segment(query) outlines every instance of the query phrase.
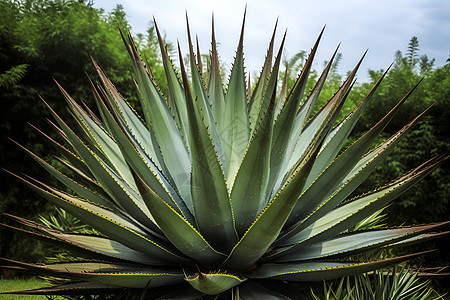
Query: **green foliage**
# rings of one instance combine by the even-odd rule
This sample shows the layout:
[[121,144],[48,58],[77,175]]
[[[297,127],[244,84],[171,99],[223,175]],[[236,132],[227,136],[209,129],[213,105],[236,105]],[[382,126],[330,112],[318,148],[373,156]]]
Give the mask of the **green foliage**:
[[[296,78],[302,69],[307,58],[307,52],[303,50],[302,50],[300,51],[289,58],[285,57],[283,61],[283,64],[285,68],[285,72],[281,75],[282,78],[286,77],[286,79],[287,85],[289,90],[293,87]],[[311,74],[311,79],[315,79],[313,78],[318,76],[315,73]],[[310,90],[312,87],[311,85]]]
[[[0,279],[0,292],[4,292],[22,290],[31,289],[40,287],[45,286],[50,286],[51,284],[45,280],[39,279]],[[48,300],[48,296],[41,296],[37,295],[33,296],[23,295],[24,296],[18,295],[3,295],[0,297],[4,300]],[[59,300],[63,299],[62,296],[54,299]]]
[[46,226],[51,229],[57,230],[68,233],[93,234],[100,234],[98,232],[87,225],[72,215],[68,213],[64,210],[58,207],[55,207],[55,212],[51,213],[47,216],[39,215],[39,221]]
[[371,274],[363,274],[352,277],[347,277],[342,279],[338,282],[330,283],[324,283],[322,292],[312,290],[311,295],[313,300],[357,300],[361,299],[406,300],[433,300],[444,299],[444,295],[440,295],[432,289],[430,281],[422,280],[413,272],[407,268],[395,268],[391,270],[381,270],[375,271]]
[[419,51],[419,42],[417,37],[415,36],[413,36],[410,41],[408,47],[407,55],[406,57],[406,61],[409,67],[413,68],[418,62],[417,56],[418,56],[417,52]]
[[[90,96],[90,86],[86,78],[85,71],[92,73],[92,65],[88,54],[93,56],[108,73],[122,93],[131,102],[137,103],[135,91],[131,88],[133,84],[129,76],[130,62],[123,50],[123,42],[118,33],[118,28],[128,29],[129,25],[122,7],[118,6],[111,13],[107,14],[92,7],[90,1],[33,0],[24,1],[0,0],[0,91],[2,103],[5,107],[0,113],[1,120],[0,127],[0,149],[1,153],[0,166],[6,169],[15,169],[28,172],[35,175],[41,171],[24,158],[22,153],[12,150],[16,147],[7,138],[14,138],[53,164],[53,159],[44,149],[42,136],[27,124],[28,121],[45,132],[52,127],[45,119],[49,116],[37,95],[41,95],[47,102],[67,116],[68,114],[59,98],[59,94],[53,79],[61,83],[77,98],[89,102]],[[36,201],[30,191],[17,187],[11,177],[3,176],[0,194],[0,211],[19,212],[28,217],[36,218],[38,212],[43,213],[50,208],[40,201]],[[35,245],[28,247],[6,231],[0,238],[0,256],[8,256],[13,253],[27,260],[35,260],[42,255],[42,249],[37,252]],[[144,51],[153,65],[158,66],[158,56],[153,55],[154,49],[149,48]],[[165,75],[158,70],[155,66],[155,77],[161,77]],[[167,88],[162,81],[162,89]],[[150,40],[156,41],[154,35]],[[19,208],[18,203],[25,205]],[[49,183],[56,183],[50,179]]]
[[353,227],[347,230],[349,231],[349,232],[374,229],[379,229],[385,227],[386,227],[386,223],[388,216],[384,212],[385,208],[382,209],[376,212],[367,218],[363,220],[358,223]]
[[[356,126],[355,131],[356,137],[369,128],[366,124],[376,120],[406,91],[425,75],[426,75],[417,90],[399,113],[397,118],[386,129],[386,134],[381,138],[385,138],[390,134],[394,133],[401,125],[401,123],[411,119],[427,105],[437,102],[435,106],[418,126],[410,132],[406,141],[402,141],[394,152],[361,187],[358,192],[371,189],[375,186],[393,179],[412,166],[418,161],[435,154],[450,152],[450,142],[448,120],[450,113],[449,105],[450,97],[450,65],[448,64],[424,74],[420,74],[417,61],[411,66],[412,57],[417,54],[418,40],[413,38],[410,43],[410,52],[406,58],[398,54],[393,68],[386,77],[385,82],[374,97],[375,101],[369,104],[370,111],[361,118],[361,122]],[[414,191],[403,196],[388,209],[389,217],[389,224],[420,223],[439,220],[449,215],[448,204],[450,189],[448,167],[444,166],[422,182],[419,188]],[[367,89],[368,83],[356,88],[357,93],[364,93],[358,91]],[[375,76],[381,72],[371,71],[371,76]]]
[[9,88],[18,83],[24,76],[29,65],[27,64],[19,64],[21,65],[13,66],[2,74],[0,74],[0,87],[7,88]]

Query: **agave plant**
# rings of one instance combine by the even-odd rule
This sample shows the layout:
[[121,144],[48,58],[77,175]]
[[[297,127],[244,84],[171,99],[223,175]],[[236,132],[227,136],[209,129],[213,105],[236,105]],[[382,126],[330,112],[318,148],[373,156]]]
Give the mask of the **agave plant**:
[[352,86],[359,63],[332,98],[313,115],[313,110],[337,50],[310,93],[304,96],[308,76],[323,30],[320,34],[295,84],[288,92],[285,84],[277,91],[284,36],[273,63],[275,28],[259,78],[252,92],[247,86],[243,60],[243,26],[226,90],[221,78],[213,22],[210,62],[206,71],[195,53],[188,27],[190,78],[187,74],[179,48],[179,69],[173,66],[160,35],[157,30],[169,91],[167,95],[162,94],[148,66],[139,54],[130,36],[122,35],[132,62],[134,80],[142,109],[142,118],[118,92],[97,63],[92,60],[101,82],[92,86],[100,117],[86,106],[81,106],[59,85],[76,122],[71,127],[49,107],[57,123],[56,127],[63,144],[43,134],[61,153],[60,160],[73,176],[55,168],[28,150],[23,149],[52,175],[69,188],[71,194],[32,178],[14,175],[36,192],[92,227],[98,234],[80,234],[64,232],[15,216],[9,216],[29,229],[10,227],[74,253],[85,259],[38,265],[3,259],[13,268],[33,271],[47,276],[71,279],[53,287],[24,292],[32,294],[70,294],[97,293],[123,288],[138,288],[155,297],[188,299],[221,294],[239,299],[299,297],[298,290],[288,288],[301,282],[320,281],[367,272],[407,260],[423,253],[359,262],[353,255],[366,251],[427,240],[446,234],[437,230],[449,222],[428,225],[355,231],[349,230],[387,205],[396,197],[438,167],[448,156],[438,156],[383,187],[355,198],[346,199],[389,153],[426,111],[408,123],[394,135],[371,150],[371,145],[408,97],[410,92],[383,118],[343,152],[342,146],[380,83],[382,77],[356,108],[337,124],[336,119]]

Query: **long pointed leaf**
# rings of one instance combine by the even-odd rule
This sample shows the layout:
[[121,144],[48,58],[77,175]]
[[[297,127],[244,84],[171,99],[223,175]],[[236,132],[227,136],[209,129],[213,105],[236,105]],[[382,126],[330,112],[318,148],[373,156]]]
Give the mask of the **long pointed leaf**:
[[81,158],[71,151],[56,141],[36,127],[30,123],[30,126],[34,129],[44,137],[45,137],[48,142],[67,160],[74,169],[79,170],[75,172],[89,180],[93,181],[94,177],[81,159]]
[[53,176],[76,193],[81,197],[88,200],[101,206],[112,208],[113,204],[108,200],[104,198],[100,195],[90,190],[64,174],[49,164],[29,150],[19,144],[15,142],[21,148],[36,161]]
[[[134,110],[126,102],[107,77],[103,71],[92,58],[92,61],[108,93],[111,105],[114,105],[116,111],[121,117],[126,126],[141,146],[146,154],[148,155],[159,169],[166,170],[161,154],[152,126],[146,126]],[[101,97],[95,89],[94,94],[96,97],[96,101],[99,106],[101,103]],[[105,121],[105,125],[108,125],[106,121],[107,117],[104,115],[104,111],[100,106],[99,109]]]
[[[296,117],[309,74],[310,69],[321,37],[324,31],[322,30],[301,73],[287,99],[285,104],[282,108],[275,122],[273,131],[274,133],[274,138],[272,145],[273,150],[271,156],[271,173],[270,184],[274,195],[278,192],[282,184],[280,181],[285,173],[286,169],[286,162],[291,154],[287,150],[289,140],[292,139],[292,132],[295,126],[295,121]],[[306,144],[307,147],[310,144]]]
[[[354,79],[364,57],[363,56],[340,88],[332,98],[313,116],[309,122],[306,122],[306,118],[309,114],[312,107],[304,105],[297,116],[296,122],[300,122],[297,124],[303,124],[302,127],[301,133],[297,138],[293,136],[294,145],[289,144],[289,150],[293,152],[284,162],[287,170],[296,163],[297,159],[301,156],[309,142],[314,136],[316,131],[323,126],[324,122],[328,122],[332,126],[337,117],[336,113],[332,118],[329,117],[336,108],[337,105],[341,105],[348,95],[354,82]],[[327,67],[331,68],[331,60]],[[338,50],[334,54],[335,56]],[[306,189],[309,186],[305,186]]]
[[222,128],[218,125],[224,123],[223,119],[224,117],[223,113],[225,109],[225,96],[223,88],[222,80],[220,71],[219,58],[217,51],[215,36],[214,23],[214,16],[212,19],[212,26],[211,47],[212,45],[211,54],[211,65],[209,73],[208,85],[207,92],[214,117],[217,123],[219,136],[222,132]]
[[135,179],[142,196],[148,207],[164,234],[179,251],[203,265],[208,267],[216,265],[222,261],[225,257],[225,255],[213,249],[201,234],[184,218],[162,199],[152,190],[135,174]]
[[302,242],[312,243],[332,237],[347,229],[350,224],[355,224],[371,215],[388,204],[420,180],[439,166],[447,157],[437,157],[427,162],[406,174],[385,187],[363,196],[340,207],[335,209],[308,227],[284,241],[284,243],[304,243]]
[[301,220],[296,228],[288,234],[291,235],[302,230],[320,218],[333,209],[338,205],[360,185],[383,160],[388,155],[392,152],[394,148],[400,141],[410,130],[414,124],[420,120],[421,118],[433,105],[426,110],[407,124],[395,134],[364,156],[347,175],[337,187],[333,189],[330,189],[331,196],[309,215]]
[[186,93],[185,97],[187,102],[188,120],[189,144],[192,164],[191,185],[191,195],[192,193],[196,220],[200,231],[211,244],[217,249],[228,253],[232,247],[238,240],[235,228],[235,222],[232,208],[223,171],[221,167],[216,149],[209,133],[209,129],[205,123],[198,101],[194,101],[190,92],[188,81],[180,53],[181,69],[183,82]]
[[[195,56],[192,43],[191,38],[188,20],[186,14],[187,30],[189,49],[190,64],[192,83],[192,93],[193,99],[195,99],[203,116],[203,120],[211,136],[211,139],[216,150],[216,152],[220,162],[224,161],[222,156],[223,156],[220,138],[217,131],[216,122],[214,118],[207,94],[204,86],[202,80],[199,68],[198,68],[195,60]],[[186,94],[189,90],[189,86],[187,82],[183,79],[183,85]],[[180,64],[182,65],[182,60],[181,51],[179,51],[180,55]],[[185,101],[189,101],[187,97]]]
[[28,264],[6,259],[1,259],[8,262],[31,270],[35,270],[41,273],[48,274],[52,276],[64,278],[87,280],[94,282],[132,288],[148,288],[171,285],[183,282],[184,274],[180,271],[168,268],[130,267],[120,265],[84,262],[76,262],[61,264],[54,264],[43,266]]
[[345,141],[361,116],[381,82],[389,70],[389,67],[383,74],[357,107],[346,116],[342,122],[335,127],[329,134],[325,140],[323,148],[319,154],[316,162],[311,172],[306,185],[309,186],[319,175],[335,158],[341,149]]
[[193,223],[194,219],[190,211],[187,207],[185,202],[181,198],[161,170],[159,170],[151,158],[148,157],[141,145],[136,139],[121,117],[116,114],[113,116],[104,103],[99,99],[98,107],[103,111],[103,115],[112,133],[118,142],[121,150],[132,168],[152,189],[178,212],[180,213],[191,222]]
[[136,191],[127,184],[123,179],[89,148],[75,134],[55,112],[49,107],[49,110],[58,121],[72,144],[86,163],[93,174],[104,189],[115,202],[121,208],[132,213],[134,217],[144,224],[154,228],[154,224],[151,220],[151,216]]
[[178,126],[179,126],[182,133],[183,138],[187,146],[188,127],[187,110],[185,102],[185,94],[182,86],[176,73],[172,62],[169,56],[163,40],[155,20],[154,22],[163,63],[168,85],[169,89],[169,98],[173,100],[174,107],[171,108],[173,113],[176,115],[179,122]]
[[258,116],[260,111],[264,109],[262,105],[262,102],[264,98],[264,92],[267,83],[269,79],[273,53],[274,42],[278,21],[277,21],[275,25],[270,43],[267,52],[262,69],[254,90],[251,96],[249,103],[249,118],[250,128],[252,131],[258,121]]
[[255,270],[248,273],[245,275],[251,278],[267,278],[279,280],[298,281],[320,281],[334,279],[366,272],[371,271],[392,265],[429,253],[430,251],[418,253],[381,260],[366,262],[355,263],[318,261],[314,262],[306,262],[287,264],[261,264]]
[[76,115],[80,123],[91,138],[91,139],[96,146],[104,155],[104,161],[109,161],[112,168],[126,181],[127,185],[136,190],[137,190],[130,171],[126,162],[120,151],[118,146],[111,136],[93,120],[89,116],[70,96],[60,85],[58,85],[71,109]]
[[288,249],[275,249],[276,255],[271,255],[269,260],[277,263],[284,262],[288,262],[315,259],[320,259],[326,257],[338,258],[341,257],[348,257],[351,255],[403,241],[417,236],[422,235],[420,238],[424,240],[434,236],[423,234],[424,233],[434,231],[443,227],[448,226],[450,222],[442,222],[442,223],[420,226],[389,229],[373,230],[362,232],[354,232],[340,235],[311,245],[294,247],[285,247]]
[[250,135],[250,131],[247,108],[247,97],[244,71],[243,50],[243,38],[245,19],[245,14],[242,26],[240,39],[233,66],[231,73],[225,100],[225,110],[223,111],[224,117],[218,120],[218,128],[219,134],[222,138],[222,148],[224,152],[224,168],[229,190],[231,189],[249,141]]
[[[276,91],[278,80],[279,69],[281,62],[282,53],[286,36],[286,32],[285,32],[278,52],[275,59],[274,65],[271,71],[270,77],[266,87],[265,88],[264,94],[257,110],[258,114],[257,113],[256,123],[253,128],[252,134],[257,130],[260,123],[259,120],[263,118],[264,113],[269,106],[269,104],[272,100],[272,98],[275,98]],[[273,119],[271,124],[275,123],[275,119]],[[273,148],[273,143],[272,146]]]
[[36,192],[72,214],[99,231],[105,234],[115,240],[131,248],[160,258],[166,260],[176,262],[183,264],[190,264],[189,260],[175,253],[176,249],[168,250],[172,247],[163,244],[153,237],[143,231],[125,217],[116,212],[111,211],[81,200],[67,194],[60,192],[45,185],[44,186],[52,191],[49,192],[16,175],[11,174],[15,176]]
[[[166,166],[172,181],[191,212],[193,214],[193,207],[190,193],[189,178],[191,161],[190,163],[189,155],[181,134],[168,108],[166,103],[154,82],[150,77],[143,65],[135,47],[132,43],[126,45],[134,64],[139,93],[140,98],[147,123],[152,125]],[[181,84],[173,82],[174,87]],[[184,93],[183,91],[182,100],[184,106]]]
[[54,246],[60,249],[65,249],[71,253],[91,258],[103,260],[111,260],[115,261],[120,260],[125,260],[138,263],[143,263],[151,265],[168,265],[168,262],[132,249],[116,241],[104,237],[98,236],[75,234],[69,234],[48,229],[41,225],[27,220],[24,222],[20,218],[13,216],[10,217],[16,218],[25,225],[45,233],[49,235],[45,235],[0,223],[0,225],[27,235],[34,239],[36,239]]
[[412,89],[393,109],[364,135],[348,148],[329,165],[311,185],[307,187],[300,198],[301,198],[289,219],[287,225],[291,226],[302,220],[316,207],[326,200],[326,197],[330,191],[330,186],[335,186],[343,180],[348,173],[368,149],[378,136],[380,133],[394,116],[404,102],[412,92]]
[[273,90],[270,103],[264,114],[260,123],[251,139],[242,162],[239,168],[231,193],[231,200],[233,209],[235,213],[236,227],[238,234],[242,236],[266,206],[268,201],[267,196],[267,192],[270,173],[270,161],[273,127],[271,126],[273,121],[275,90]]

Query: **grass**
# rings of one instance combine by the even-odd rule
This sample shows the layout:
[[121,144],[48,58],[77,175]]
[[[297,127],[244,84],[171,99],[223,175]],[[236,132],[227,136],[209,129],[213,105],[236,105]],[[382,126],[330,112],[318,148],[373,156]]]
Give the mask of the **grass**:
[[[16,291],[23,290],[27,290],[39,288],[51,285],[49,283],[43,280],[39,279],[0,279],[0,292]],[[29,295],[0,295],[0,299],[5,300],[45,300],[49,299],[45,296]]]

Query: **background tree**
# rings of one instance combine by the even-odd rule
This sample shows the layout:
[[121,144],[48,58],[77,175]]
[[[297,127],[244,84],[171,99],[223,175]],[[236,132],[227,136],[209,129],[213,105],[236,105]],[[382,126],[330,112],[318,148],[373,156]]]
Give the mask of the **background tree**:
[[[380,183],[392,179],[415,166],[418,162],[423,161],[432,156],[442,153],[448,153],[450,148],[449,129],[448,121],[449,113],[450,63],[433,70],[434,59],[430,60],[426,55],[419,56],[418,49],[419,43],[417,37],[412,37],[405,57],[399,50],[395,56],[395,62],[355,129],[357,133],[362,132],[375,122],[412,88],[416,84],[422,79],[422,81],[404,105],[395,119],[385,130],[384,138],[394,133],[403,125],[428,106],[437,101],[435,106],[424,119],[397,148],[397,149],[376,172],[377,177],[373,176],[368,179],[359,190],[367,189]],[[419,223],[442,220],[449,216],[448,203],[448,198],[450,190],[448,170],[445,166],[425,179],[417,188],[398,199],[389,209],[389,223],[398,225],[399,220],[406,220],[411,223]],[[381,71],[369,71],[372,82],[358,86],[353,97],[361,97],[382,73]]]
[[[12,138],[37,154],[46,157],[53,164],[57,163],[49,154],[43,153],[42,137],[26,123],[29,122],[48,133],[49,124],[45,120],[49,114],[43,103],[39,99],[38,94],[68,120],[72,119],[67,115],[65,102],[54,81],[55,79],[76,99],[91,103],[93,98],[86,74],[95,74],[90,61],[89,54],[99,63],[123,95],[131,102],[137,102],[129,74],[130,63],[118,29],[125,31],[130,29],[123,7],[119,5],[109,14],[92,7],[92,1],[34,0],[0,0],[0,93],[1,101],[4,106],[0,113],[1,150],[0,166],[6,169],[35,175],[42,171],[15,145],[8,138]],[[0,211],[35,218],[47,209],[43,201],[32,192],[20,185],[10,176],[3,174],[0,195]],[[43,256],[39,249],[34,250],[36,245],[28,246],[29,241],[12,235],[9,230],[2,230],[0,237],[0,256],[22,258],[29,261]],[[154,54],[156,49],[150,47],[144,50],[148,59],[155,68],[154,72],[158,74],[158,55]],[[155,35],[143,38],[155,43]],[[8,222],[7,218],[2,218],[2,222]]]

